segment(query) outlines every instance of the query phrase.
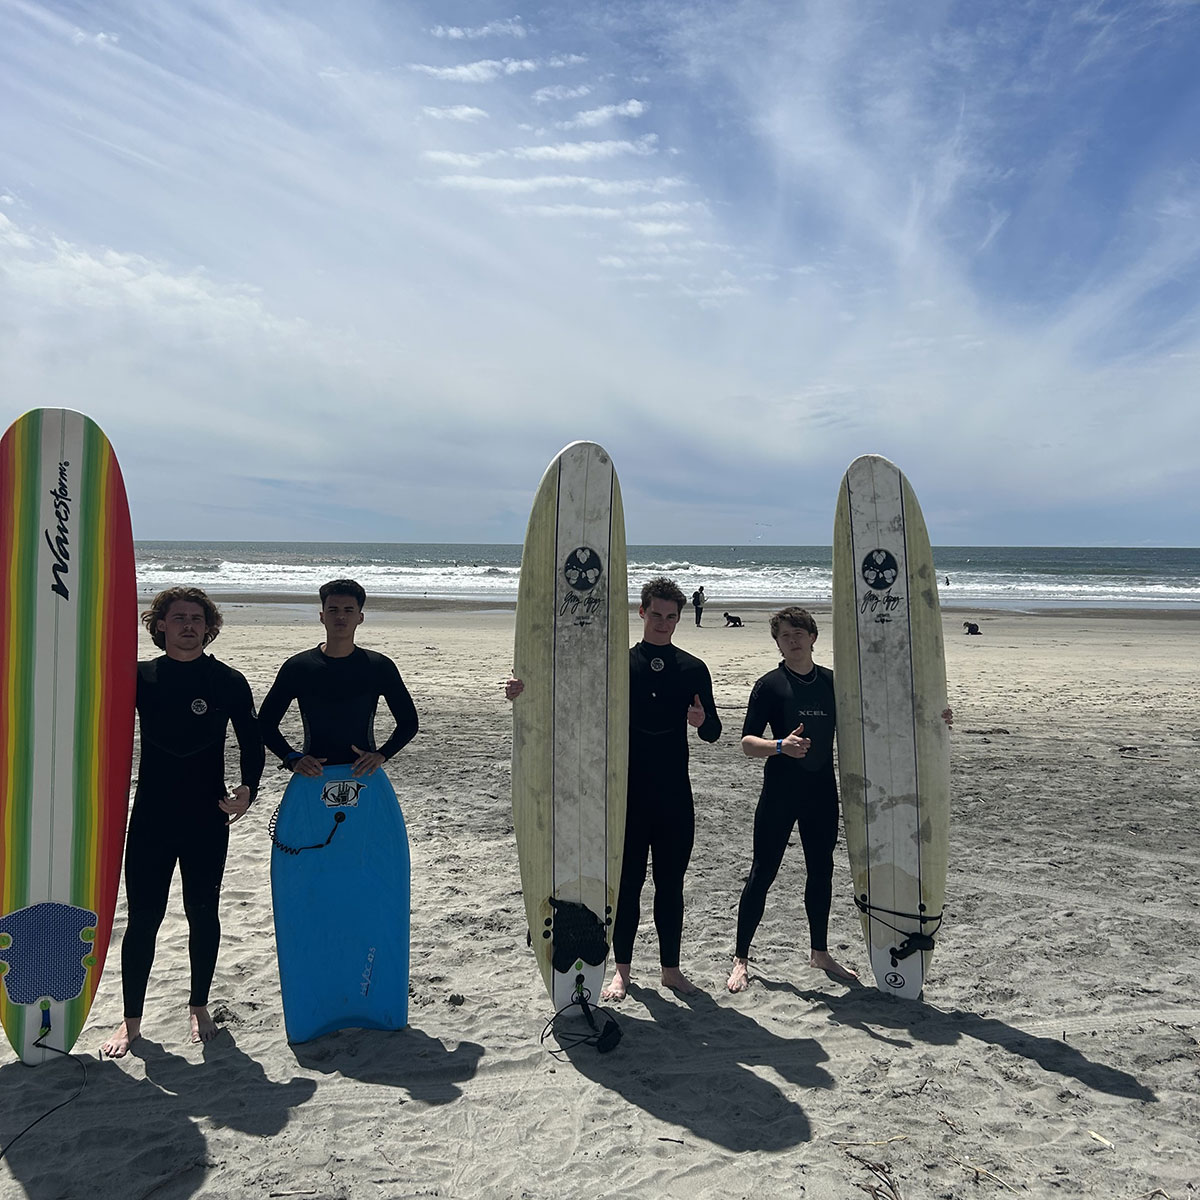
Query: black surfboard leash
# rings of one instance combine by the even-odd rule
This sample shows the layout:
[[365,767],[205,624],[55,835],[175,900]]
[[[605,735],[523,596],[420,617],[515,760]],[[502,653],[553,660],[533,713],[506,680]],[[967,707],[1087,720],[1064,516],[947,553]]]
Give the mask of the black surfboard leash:
[[323,843],[318,843],[307,846],[295,847],[289,846],[281,842],[276,835],[276,824],[282,806],[282,802],[275,810],[268,823],[268,834],[273,845],[286,854],[297,855],[306,850],[317,850],[322,849],[329,845],[341,823],[345,821],[346,815],[344,810],[335,811],[333,818],[333,825],[328,836]]
[[[580,975],[575,996],[546,1022],[539,1041],[557,1061],[566,1061],[569,1051],[584,1045],[594,1045],[600,1053],[607,1053],[614,1049],[621,1039],[622,1032],[615,1016],[609,1009],[591,1004],[591,991],[583,986]],[[576,1010],[580,1010],[588,1026],[587,1032],[571,1032],[565,1035],[560,1027],[560,1020]],[[556,1048],[547,1047],[547,1039],[552,1035],[558,1044]]]
[[82,1057],[56,1047],[43,1044],[43,1040],[51,1030],[47,1026],[33,1043],[34,1048],[52,1051],[78,1063],[82,1070],[82,1078],[78,1087],[73,1094],[36,1118],[28,1124],[4,1146],[0,1148],[0,1160],[4,1159],[8,1152],[27,1133],[43,1120],[77,1099],[86,1086],[88,1078],[87,1063]]

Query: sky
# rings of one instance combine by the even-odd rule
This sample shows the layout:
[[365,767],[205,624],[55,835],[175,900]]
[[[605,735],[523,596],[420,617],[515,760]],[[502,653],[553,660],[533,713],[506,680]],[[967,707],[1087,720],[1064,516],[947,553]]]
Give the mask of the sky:
[[828,545],[840,476],[858,454],[884,453],[914,484],[935,545],[1200,545],[1200,5],[1193,1],[896,0],[589,0],[511,7],[480,0],[232,0],[58,3],[6,0],[0,7],[0,427],[33,406],[78,408],[101,423],[121,459],[137,539],[521,542],[537,481],[564,444],[588,438],[610,451],[622,484],[630,543]]

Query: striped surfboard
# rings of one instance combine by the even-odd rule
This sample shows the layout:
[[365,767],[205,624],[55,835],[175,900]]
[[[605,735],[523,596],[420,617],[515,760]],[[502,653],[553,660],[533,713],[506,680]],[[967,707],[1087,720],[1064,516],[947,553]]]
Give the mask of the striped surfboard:
[[136,589],[131,525],[122,477],[109,440],[91,419],[71,410],[37,409],[18,418],[0,440],[0,589],[10,613],[0,630],[0,1020],[11,1044],[25,1062],[35,1064],[73,1047],[90,1010],[103,970],[115,909],[128,806],[136,680]]

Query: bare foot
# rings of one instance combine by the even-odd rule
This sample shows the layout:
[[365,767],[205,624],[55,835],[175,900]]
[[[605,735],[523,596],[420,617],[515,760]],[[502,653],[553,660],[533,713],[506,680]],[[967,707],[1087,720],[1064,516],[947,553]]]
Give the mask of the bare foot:
[[615,964],[614,976],[608,986],[601,991],[601,1000],[619,1002],[625,999],[628,991],[630,972],[630,964]]
[[210,1015],[206,1006],[189,1006],[190,1011],[191,1043],[207,1043],[217,1036],[220,1030]]
[[140,1035],[140,1018],[126,1018],[111,1036],[102,1044],[101,1051],[102,1055],[113,1058],[123,1057],[128,1051],[130,1046]]
[[732,993],[736,993],[746,990],[749,984],[748,959],[744,959],[735,957],[733,967],[727,983],[728,990]]
[[663,967],[661,974],[661,980],[663,985],[675,991],[685,995],[690,995],[698,993],[699,989],[686,978],[678,967],[672,968]]
[[825,973],[832,981],[845,984],[859,983],[859,977],[855,971],[839,963],[826,951],[812,950],[810,958],[810,966]]

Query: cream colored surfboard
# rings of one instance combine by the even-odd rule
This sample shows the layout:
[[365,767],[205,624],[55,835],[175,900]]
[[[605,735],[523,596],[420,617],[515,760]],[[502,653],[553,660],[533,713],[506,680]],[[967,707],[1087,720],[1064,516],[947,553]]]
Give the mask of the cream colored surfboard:
[[529,931],[542,976],[557,1011],[583,999],[598,1003],[615,917],[624,837],[628,742],[629,645],[624,522],[619,483],[608,454],[597,444],[580,441],[567,446],[549,466],[536,493],[525,540],[519,586],[513,669],[526,687],[515,703],[512,778],[514,822]]
[[833,554],[834,667],[837,702],[837,739],[844,825],[858,907],[877,985],[882,991],[911,999],[921,995],[934,945],[941,929],[946,874],[949,809],[949,732],[941,716],[948,703],[937,581],[926,526],[913,490],[900,470],[885,458],[868,454],[851,463],[841,485],[835,519]]

